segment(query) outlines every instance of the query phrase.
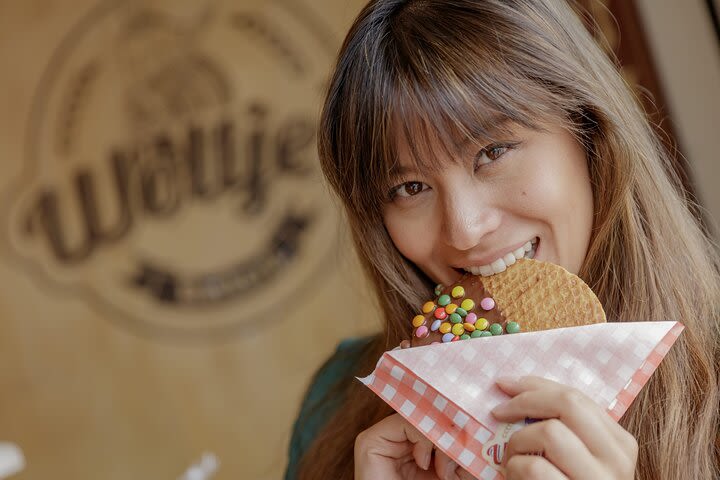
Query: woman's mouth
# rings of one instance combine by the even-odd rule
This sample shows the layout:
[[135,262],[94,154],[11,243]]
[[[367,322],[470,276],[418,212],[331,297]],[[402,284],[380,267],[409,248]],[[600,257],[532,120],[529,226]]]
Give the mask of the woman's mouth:
[[464,267],[463,270],[474,275],[480,275],[484,277],[490,276],[494,274],[503,272],[510,266],[514,264],[519,258],[534,258],[536,253],[539,240],[539,237],[534,237],[522,246],[487,264],[479,266],[472,266]]

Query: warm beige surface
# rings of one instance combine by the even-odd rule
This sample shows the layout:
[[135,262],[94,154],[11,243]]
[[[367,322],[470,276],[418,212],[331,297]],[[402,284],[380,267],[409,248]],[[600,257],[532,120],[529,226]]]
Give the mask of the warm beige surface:
[[[310,375],[341,338],[366,333],[378,328],[343,234],[311,266],[322,271],[302,281],[304,272],[288,272],[288,276],[303,293],[293,296],[279,309],[257,317],[237,332],[212,341],[178,342],[161,336],[139,335],[122,321],[112,318],[113,311],[90,303],[87,298],[47,280],[50,275],[58,284],[111,289],[118,276],[104,275],[106,270],[123,268],[130,254],[148,244],[153,253],[188,269],[223,263],[226,252],[242,252],[260,248],[258,236],[241,234],[214,208],[194,204],[166,223],[145,220],[132,235],[76,266],[55,266],[43,243],[24,242],[14,214],[3,208],[2,227],[10,233],[12,247],[3,240],[0,261],[0,441],[15,441],[26,454],[27,467],[17,480],[74,479],[176,479],[206,451],[217,455],[221,465],[213,479],[272,479],[281,477],[291,424]],[[0,1],[0,106],[0,166],[0,191],[5,207],[17,200],[7,196],[19,182],[27,157],[24,142],[29,125],[30,108],[42,75],[59,43],[96,3],[88,0],[36,0],[25,2]],[[220,54],[235,58],[222,65],[246,83],[237,86],[238,95],[286,99],[278,105],[318,106],[319,92],[291,92],[296,101],[283,90],[303,87],[290,76],[262,77],[265,56],[245,58],[241,48]],[[113,118],[103,116],[103,108],[113,109],[114,96],[123,94],[125,70],[118,69],[118,90],[107,93],[108,77],[103,82],[106,101],[93,96],[84,111],[94,120],[78,133],[88,152],[117,132],[96,132]],[[309,12],[334,30],[336,43],[361,2],[306,1]],[[176,316],[149,302],[150,324],[166,326],[178,321],[203,321],[203,309]],[[221,308],[223,315],[207,310],[208,323],[233,324],[232,316],[243,317],[244,300]],[[62,177],[61,163],[47,163],[35,176],[49,182]],[[155,3],[182,13],[201,3],[168,1]],[[322,210],[331,221],[323,227],[330,238],[341,230],[335,214]],[[105,39],[101,31],[73,52],[90,51]],[[130,310],[142,307],[138,295],[120,299]],[[36,262],[48,262],[49,275],[26,268]],[[308,55],[317,75],[324,57]],[[144,44],[128,46],[129,55],[143,54]],[[250,6],[245,2],[203,2],[210,5]],[[320,237],[300,255],[311,255],[322,241]],[[161,58],[150,58],[140,68],[152,69]],[[36,145],[38,149],[52,156],[52,144]],[[265,220],[255,223],[251,232],[262,232]],[[158,46],[171,39],[153,38]],[[321,192],[317,182],[306,187]],[[196,222],[197,228],[186,229],[188,222]],[[299,190],[298,199],[309,196]],[[167,246],[158,250],[158,240]]]

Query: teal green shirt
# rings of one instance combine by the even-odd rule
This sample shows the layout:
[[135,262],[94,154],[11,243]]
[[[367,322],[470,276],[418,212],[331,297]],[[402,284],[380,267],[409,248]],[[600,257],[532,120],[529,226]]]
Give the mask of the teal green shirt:
[[363,349],[370,341],[372,337],[347,339],[341,342],[334,353],[317,373],[314,381],[310,386],[302,403],[298,417],[294,424],[288,452],[288,464],[284,480],[296,480],[299,460],[302,456],[330,417],[343,400],[343,396],[335,397],[321,408],[317,408],[319,403],[334,384],[341,379],[351,374],[353,367],[358,361]]

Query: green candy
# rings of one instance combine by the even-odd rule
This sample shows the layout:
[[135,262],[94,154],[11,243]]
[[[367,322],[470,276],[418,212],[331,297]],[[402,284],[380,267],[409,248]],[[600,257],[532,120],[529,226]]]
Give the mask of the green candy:
[[466,340],[470,338],[471,337],[467,334],[464,334],[460,336],[461,341],[462,340]]
[[436,296],[439,296],[441,294],[443,286],[442,284],[437,284],[439,285],[436,285],[434,292]]
[[488,337],[493,335],[490,331],[484,330],[485,331],[481,331],[480,334],[481,337]]
[[450,320],[453,324],[457,324],[462,322],[462,317],[456,313],[452,313],[449,317]]
[[467,311],[464,309],[460,307],[459,307],[454,311],[463,318],[467,316]]
[[493,324],[489,327],[489,332],[493,335],[500,335],[503,333],[503,329],[501,324],[497,323]]
[[520,331],[520,327],[518,323],[512,321],[507,323],[506,328],[506,332],[510,334],[517,333]]
[[483,336],[483,333],[490,333],[478,330],[474,330],[470,335],[471,338],[477,338]]
[[451,299],[449,295],[445,294],[446,295],[441,295],[438,300],[438,304],[443,307],[448,305],[451,301]]

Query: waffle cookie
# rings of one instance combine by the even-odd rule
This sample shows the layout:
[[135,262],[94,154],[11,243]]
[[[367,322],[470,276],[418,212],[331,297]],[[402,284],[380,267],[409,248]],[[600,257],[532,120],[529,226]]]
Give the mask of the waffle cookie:
[[425,303],[412,320],[412,332],[411,346],[427,345],[436,342],[449,342],[479,337],[601,323],[607,321],[602,306],[592,290],[577,276],[554,264],[523,258],[501,273],[486,277],[467,274],[456,283],[446,287],[439,284],[435,290],[435,298]]

